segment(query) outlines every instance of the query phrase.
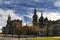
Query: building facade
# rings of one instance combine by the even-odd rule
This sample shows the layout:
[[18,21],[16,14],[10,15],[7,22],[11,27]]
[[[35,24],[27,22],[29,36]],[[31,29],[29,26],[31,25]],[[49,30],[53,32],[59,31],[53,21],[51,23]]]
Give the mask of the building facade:
[[5,34],[17,34],[17,29],[21,27],[22,27],[22,20],[11,20],[11,18],[9,14],[8,18],[6,27],[3,27],[2,33]]
[[[41,17],[38,19],[37,11],[35,7],[34,11],[34,14],[32,20],[33,20],[32,23],[33,24],[32,27],[35,27],[37,30],[39,27],[38,35],[41,36],[54,36],[52,35],[56,36],[60,35],[60,20],[52,21],[48,20],[47,16],[46,18],[43,17],[43,13],[41,13]],[[9,14],[6,27],[1,28],[3,29],[2,32],[2,33],[7,34],[17,34],[17,29],[22,27],[24,28],[28,29],[27,28],[29,27],[24,26],[24,27],[22,25],[22,20],[11,20],[11,18]],[[25,31],[25,33],[26,33],[26,32]]]

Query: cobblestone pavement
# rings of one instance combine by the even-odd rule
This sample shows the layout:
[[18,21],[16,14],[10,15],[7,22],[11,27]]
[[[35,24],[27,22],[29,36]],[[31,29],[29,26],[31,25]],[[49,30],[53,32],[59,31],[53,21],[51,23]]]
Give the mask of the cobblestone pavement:
[[[18,38],[6,37],[0,37],[0,40],[30,40],[34,38]],[[60,39],[60,37],[50,37],[52,38],[56,38]],[[39,36],[38,38],[40,38]]]
[[13,38],[9,37],[11,38],[7,37],[0,37],[0,40],[29,40],[26,38]]

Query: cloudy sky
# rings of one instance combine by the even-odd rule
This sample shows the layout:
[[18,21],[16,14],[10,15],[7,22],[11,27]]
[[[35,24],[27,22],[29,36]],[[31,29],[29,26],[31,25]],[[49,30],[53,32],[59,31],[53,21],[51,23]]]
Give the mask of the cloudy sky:
[[37,10],[37,14],[39,18],[42,11],[44,18],[47,17],[48,17],[49,20],[55,20],[60,19],[60,0],[0,0],[0,28],[4,27],[6,24],[7,18],[10,12],[11,18],[12,20],[17,19],[19,19],[23,21],[23,25],[25,25],[25,23],[31,24],[32,22],[32,18],[35,6]]

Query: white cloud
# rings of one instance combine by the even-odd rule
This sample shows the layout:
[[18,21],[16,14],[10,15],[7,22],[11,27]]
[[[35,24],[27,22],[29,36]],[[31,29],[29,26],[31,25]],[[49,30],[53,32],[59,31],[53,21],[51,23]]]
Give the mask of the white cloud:
[[60,1],[56,1],[54,4],[55,6],[60,7]]
[[[22,23],[24,27],[26,24],[26,22],[28,26],[31,26],[33,24],[31,23],[32,21],[25,21],[23,17],[23,23]],[[31,19],[32,20],[32,16],[34,15],[31,14],[29,15],[22,15],[25,16]]]
[[7,10],[6,12],[7,12],[9,16],[9,12],[11,16],[12,21],[14,19],[18,19],[23,20],[21,18],[23,17],[21,15],[17,16],[19,15],[13,12],[15,11],[11,10]]
[[25,16],[31,19],[32,19],[33,14],[31,13],[27,15],[23,15]]
[[46,0],[32,0],[35,2],[44,2]]
[[[52,20],[53,21],[54,20],[55,21],[59,19],[60,19],[60,13],[58,12],[45,12],[44,11],[43,16],[45,19],[47,16],[48,20]],[[33,13],[28,14],[30,15],[24,15],[32,19]],[[39,19],[41,15],[41,12],[37,12],[38,18]]]
[[[57,12],[44,12],[43,14],[44,18],[47,17],[48,17],[48,20],[52,20],[53,21],[54,20],[55,21],[59,19],[60,19],[60,14]],[[39,18],[41,15],[41,13],[40,12],[37,13],[38,15]]]
[[50,12],[45,16],[47,16],[49,20],[56,20],[60,19],[60,13],[56,12]]
[[0,0],[0,4],[11,4],[11,0]]
[[11,4],[11,1],[7,0],[9,1],[4,1],[4,4]]
[[0,4],[4,3],[2,2],[4,1],[0,0]]

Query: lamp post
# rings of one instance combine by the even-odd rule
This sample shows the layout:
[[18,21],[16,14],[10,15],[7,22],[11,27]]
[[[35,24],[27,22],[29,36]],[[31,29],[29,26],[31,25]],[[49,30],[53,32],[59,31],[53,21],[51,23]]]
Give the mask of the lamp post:
[[16,32],[18,40],[20,40],[20,31],[17,27]]
[[18,34],[18,40],[20,40],[20,34]]

